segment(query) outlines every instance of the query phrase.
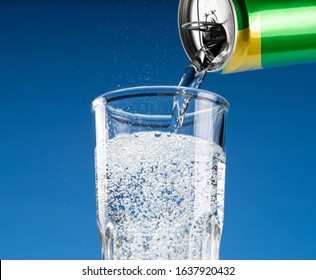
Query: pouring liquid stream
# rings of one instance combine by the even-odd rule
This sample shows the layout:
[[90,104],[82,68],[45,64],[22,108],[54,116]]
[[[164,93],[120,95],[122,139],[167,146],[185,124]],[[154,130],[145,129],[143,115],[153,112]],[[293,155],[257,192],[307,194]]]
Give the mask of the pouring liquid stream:
[[[208,41],[196,54],[190,63],[183,75],[178,86],[181,87],[186,87],[199,89],[202,84],[208,70],[214,69],[216,65],[215,58],[220,54],[227,49],[227,42],[226,33],[224,27],[220,24],[216,24],[209,30],[209,23],[207,23],[208,29],[206,32],[202,23],[199,31],[206,33],[207,31]],[[171,120],[169,129],[170,133],[178,133],[182,126],[184,118],[192,97],[192,96],[185,94],[185,91],[174,97],[172,108]],[[213,36],[210,36],[209,32],[212,32]],[[191,25],[188,23],[185,28]]]
[[[182,126],[185,114],[189,105],[191,97],[183,93],[183,94],[175,96],[173,101],[171,121],[170,124],[170,133],[177,133]],[[180,81],[179,86],[195,88],[199,88],[203,81],[207,73],[207,69],[202,71],[198,72],[193,65],[190,64],[187,68],[185,72]]]

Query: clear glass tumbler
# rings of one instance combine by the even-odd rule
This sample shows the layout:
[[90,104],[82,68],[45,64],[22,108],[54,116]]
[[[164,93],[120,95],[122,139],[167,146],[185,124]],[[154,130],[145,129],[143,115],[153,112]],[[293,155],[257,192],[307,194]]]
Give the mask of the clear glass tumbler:
[[[225,175],[225,152],[224,139],[225,121],[228,110],[228,102],[216,94],[199,89],[171,86],[155,86],[123,89],[109,92],[95,99],[91,105],[95,116],[96,138],[95,160],[96,172],[97,217],[103,259],[136,259],[140,260],[151,259],[218,259],[223,222]],[[187,97],[190,102],[179,133],[169,133],[173,100],[176,96]]]

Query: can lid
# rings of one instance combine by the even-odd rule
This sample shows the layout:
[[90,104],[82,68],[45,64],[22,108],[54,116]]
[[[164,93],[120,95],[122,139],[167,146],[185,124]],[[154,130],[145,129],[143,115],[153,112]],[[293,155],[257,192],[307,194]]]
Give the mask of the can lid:
[[178,28],[182,44],[190,60],[192,60],[201,48],[212,42],[212,37],[214,40],[214,36],[209,36],[212,32],[212,28],[216,28],[217,31],[219,26],[222,26],[226,32],[226,39],[227,43],[224,50],[219,53],[212,62],[213,67],[208,69],[209,72],[219,71],[225,67],[231,58],[235,48],[237,32],[237,25],[235,9],[231,0],[180,0],[178,12]]

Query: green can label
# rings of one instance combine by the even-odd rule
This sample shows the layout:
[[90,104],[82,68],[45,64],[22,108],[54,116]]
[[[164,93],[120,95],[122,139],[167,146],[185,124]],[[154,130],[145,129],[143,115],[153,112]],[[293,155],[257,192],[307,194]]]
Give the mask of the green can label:
[[232,58],[222,71],[222,73],[230,73],[279,66],[312,62],[316,62],[316,0],[234,0],[233,2],[235,9],[238,29],[236,45]]

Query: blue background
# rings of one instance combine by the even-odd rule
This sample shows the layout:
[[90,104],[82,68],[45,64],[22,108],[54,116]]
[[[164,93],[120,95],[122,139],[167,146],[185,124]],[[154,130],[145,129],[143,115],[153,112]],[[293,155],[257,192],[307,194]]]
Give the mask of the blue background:
[[[181,45],[177,29],[177,0],[109,1],[8,1],[0,2],[0,242],[0,259],[100,259],[100,253],[95,214],[94,150],[95,143],[93,121],[90,105],[93,99],[104,92],[114,89],[142,85],[176,85],[189,62]],[[316,259],[316,191],[315,176],[316,135],[315,131],[316,105],[315,76],[316,64],[306,64],[230,75],[208,74],[202,88],[216,92],[227,98],[231,104],[227,129],[227,166],[225,220],[221,251],[221,259]]]

